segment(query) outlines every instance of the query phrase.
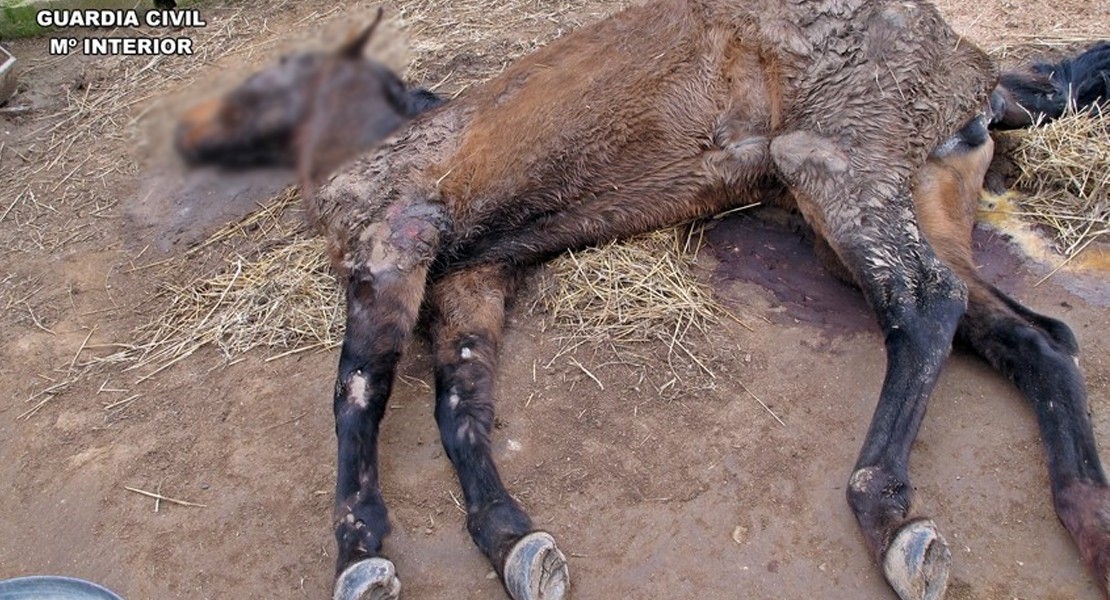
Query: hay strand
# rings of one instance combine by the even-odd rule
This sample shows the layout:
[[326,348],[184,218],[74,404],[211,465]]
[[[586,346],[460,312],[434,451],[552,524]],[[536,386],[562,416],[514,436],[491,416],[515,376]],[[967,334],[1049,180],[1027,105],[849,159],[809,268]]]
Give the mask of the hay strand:
[[124,486],[125,490],[154,499],[160,502],[162,501],[186,507],[193,507],[204,508],[208,505],[183,500],[166,496],[161,494],[129,486]]

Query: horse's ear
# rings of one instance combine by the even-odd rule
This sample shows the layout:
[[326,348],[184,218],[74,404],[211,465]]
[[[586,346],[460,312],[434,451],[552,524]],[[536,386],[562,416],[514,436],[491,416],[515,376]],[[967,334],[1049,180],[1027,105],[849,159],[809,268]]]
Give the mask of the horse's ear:
[[365,47],[383,16],[383,8],[379,7],[374,19],[363,31],[346,42],[340,48],[338,54],[341,56],[352,59],[357,59],[361,58]]

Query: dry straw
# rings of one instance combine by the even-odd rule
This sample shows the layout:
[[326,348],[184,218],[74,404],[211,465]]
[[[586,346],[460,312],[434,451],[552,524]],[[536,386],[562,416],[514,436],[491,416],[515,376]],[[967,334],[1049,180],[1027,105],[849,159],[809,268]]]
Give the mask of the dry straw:
[[1060,253],[1070,258],[1110,233],[1110,122],[1102,111],[1096,109],[1093,113],[1073,111],[1051,124],[1012,133],[1017,142],[1012,157],[1021,172],[1015,184],[1029,193],[1021,202],[1024,211],[1019,215],[1045,227],[1050,231]]
[[215,270],[201,273],[185,283],[167,283],[160,294],[165,297],[164,309],[139,332],[142,340],[129,351],[135,363],[131,368],[148,367],[147,378],[208,345],[216,346],[228,360],[258,347],[282,350],[284,354],[316,348],[330,348],[338,344],[343,303],[337,283],[327,264],[322,240],[308,232],[302,219],[292,217],[300,202],[300,195],[291,188],[242,220],[218,231],[169,267],[175,273],[188,272],[179,261],[204,263],[205,254],[217,257]]
[[690,233],[699,230],[683,227],[650,233],[633,239],[578,252],[568,252],[551,263],[546,270],[546,280],[537,302],[546,312],[546,322],[554,326],[561,354],[570,352],[585,344],[595,348],[618,348],[647,343],[661,343],[668,348],[668,363],[678,359],[692,362],[711,375],[691,342],[691,334],[705,335],[711,325],[718,323],[724,312],[714,298],[711,288],[696,275],[696,253]]

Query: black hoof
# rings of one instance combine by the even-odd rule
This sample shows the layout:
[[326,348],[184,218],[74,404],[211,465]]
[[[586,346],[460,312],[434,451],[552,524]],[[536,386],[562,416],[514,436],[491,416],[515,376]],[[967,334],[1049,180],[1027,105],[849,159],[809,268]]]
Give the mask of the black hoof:
[[565,557],[557,547],[552,536],[545,532],[533,532],[518,541],[510,552],[505,562],[504,577],[505,585],[513,600],[561,600],[567,597],[570,582],[567,562]]
[[902,600],[940,600],[944,598],[950,571],[951,553],[933,521],[924,519],[910,522],[899,530],[887,549],[883,558],[883,569],[886,579]]
[[392,562],[384,558],[376,557],[357,562],[346,568],[337,579],[333,596],[333,600],[398,600],[400,592],[401,585]]

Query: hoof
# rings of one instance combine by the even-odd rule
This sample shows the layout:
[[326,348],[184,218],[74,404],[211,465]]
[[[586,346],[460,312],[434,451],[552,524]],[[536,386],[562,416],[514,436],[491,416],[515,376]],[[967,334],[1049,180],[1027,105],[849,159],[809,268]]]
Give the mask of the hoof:
[[931,520],[918,520],[906,524],[898,531],[883,557],[883,568],[886,579],[902,600],[940,600],[944,598],[949,576],[951,555],[946,543]]
[[569,586],[569,574],[566,558],[557,547],[552,536],[545,532],[533,532],[518,541],[509,554],[505,562],[504,575],[506,589],[514,600],[561,600],[566,597]]
[[336,581],[333,600],[398,600],[400,592],[401,585],[392,562],[386,559],[375,557],[352,564],[343,571]]

